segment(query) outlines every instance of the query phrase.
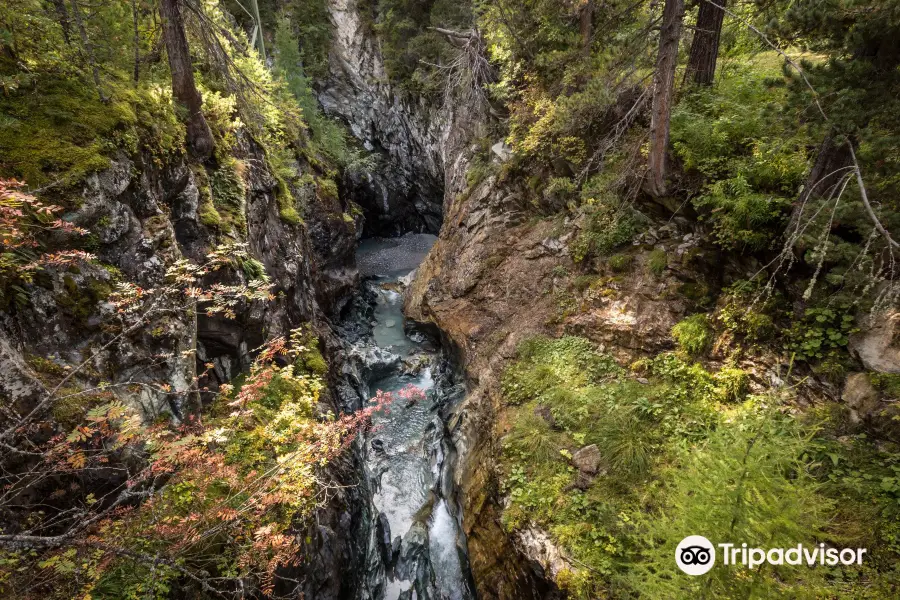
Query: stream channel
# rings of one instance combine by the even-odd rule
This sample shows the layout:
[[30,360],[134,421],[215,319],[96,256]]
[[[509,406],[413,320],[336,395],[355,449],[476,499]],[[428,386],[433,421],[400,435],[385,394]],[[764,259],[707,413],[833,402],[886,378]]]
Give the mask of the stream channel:
[[[464,388],[451,355],[435,336],[405,319],[403,312],[403,291],[436,238],[427,234],[408,234],[400,238],[375,238],[363,240],[356,253],[362,284],[340,328],[350,357],[344,376],[359,398],[370,399],[378,390],[395,393],[389,408],[374,413],[372,429],[357,442],[364,475],[361,487],[370,504],[367,531],[360,532],[361,543],[365,544],[365,573],[362,578],[358,600],[470,600],[475,599],[453,475],[456,454],[446,424],[448,410],[464,396]],[[410,385],[424,392],[423,398],[408,399],[395,394]]]

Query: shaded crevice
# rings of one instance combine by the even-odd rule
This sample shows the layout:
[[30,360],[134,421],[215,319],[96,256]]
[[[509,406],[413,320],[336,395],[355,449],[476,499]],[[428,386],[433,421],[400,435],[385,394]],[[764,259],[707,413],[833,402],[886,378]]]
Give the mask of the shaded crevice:
[[342,179],[343,197],[359,206],[365,218],[364,237],[398,237],[406,233],[439,233],[443,218],[444,187],[429,173],[415,170],[408,165],[400,166],[383,153],[377,161],[377,167],[367,172],[348,171]]

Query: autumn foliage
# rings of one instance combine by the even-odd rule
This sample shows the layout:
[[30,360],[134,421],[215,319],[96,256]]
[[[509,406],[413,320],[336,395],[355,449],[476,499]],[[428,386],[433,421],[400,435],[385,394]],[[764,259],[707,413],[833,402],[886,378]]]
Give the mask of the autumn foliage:
[[[200,265],[183,259],[171,265],[162,284],[149,288],[121,282],[110,298],[116,321],[107,324],[104,340],[81,364],[65,367],[45,366],[41,396],[28,405],[3,408],[0,429],[0,596],[23,598],[239,597],[259,592],[277,597],[279,574],[302,561],[302,533],[311,515],[341,489],[331,468],[358,435],[372,427],[374,413],[389,410],[394,394],[379,392],[366,409],[338,416],[321,408],[319,395],[324,383],[305,361],[318,341],[309,329],[298,329],[257,349],[250,371],[214,392],[203,385],[212,363],[200,368],[188,386],[178,390],[165,381],[96,381],[87,375],[92,357],[169,315],[192,310],[231,319],[248,305],[272,300],[271,286],[264,274],[252,280],[216,278],[233,283],[207,284],[208,276],[250,259],[244,246],[233,244],[215,247]],[[29,282],[34,272],[95,259],[87,253],[48,249],[47,237],[80,235],[83,231],[60,218],[61,209],[25,193],[17,181],[1,181],[0,210],[3,286]],[[141,390],[164,395],[183,410],[171,419],[147,424],[126,401]],[[72,425],[59,422],[55,406],[89,396],[93,406]],[[410,387],[397,394],[412,400],[423,393]],[[202,411],[189,399],[215,397]]]

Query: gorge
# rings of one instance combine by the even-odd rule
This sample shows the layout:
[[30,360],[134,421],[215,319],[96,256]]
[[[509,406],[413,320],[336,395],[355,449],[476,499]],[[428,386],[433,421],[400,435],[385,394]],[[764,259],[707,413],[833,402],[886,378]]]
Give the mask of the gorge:
[[[593,600],[603,598],[895,598],[900,594],[900,337],[897,331],[900,121],[898,1],[729,3],[464,0],[136,0],[130,3],[7,0],[0,13],[0,597],[29,599],[224,598],[347,600]],[[860,563],[813,567],[718,565],[694,578],[672,557],[680,541],[693,534],[727,546],[867,549]]]

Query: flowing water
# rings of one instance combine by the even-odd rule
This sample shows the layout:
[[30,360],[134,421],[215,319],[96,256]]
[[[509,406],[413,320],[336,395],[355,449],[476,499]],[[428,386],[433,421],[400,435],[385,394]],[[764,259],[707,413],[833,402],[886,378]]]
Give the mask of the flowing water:
[[403,314],[402,289],[411,272],[419,265],[436,238],[425,234],[408,234],[401,238],[363,240],[356,255],[363,282],[362,298],[366,309],[350,317],[360,333],[353,343],[353,354],[363,363],[357,387],[370,396],[378,390],[395,393],[411,384],[423,392],[425,397],[408,399],[396,395],[388,409],[375,413],[372,430],[361,440],[361,451],[373,515],[367,536],[366,581],[360,594],[360,600],[468,600],[474,598],[452,469],[455,453],[444,419],[447,408],[463,396],[462,386],[456,383],[453,365],[439,343],[407,323]]

